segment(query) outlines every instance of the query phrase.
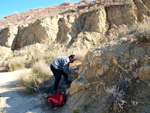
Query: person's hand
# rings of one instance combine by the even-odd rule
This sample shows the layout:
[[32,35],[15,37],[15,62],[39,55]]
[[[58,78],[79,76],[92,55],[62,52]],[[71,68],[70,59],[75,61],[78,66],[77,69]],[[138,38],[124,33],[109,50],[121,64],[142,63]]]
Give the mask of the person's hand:
[[77,73],[73,71],[72,74],[74,75],[78,74]]

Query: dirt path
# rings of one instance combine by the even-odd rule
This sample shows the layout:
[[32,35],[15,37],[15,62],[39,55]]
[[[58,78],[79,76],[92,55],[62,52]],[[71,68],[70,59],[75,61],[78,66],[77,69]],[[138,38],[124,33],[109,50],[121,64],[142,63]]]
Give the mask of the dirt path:
[[0,71],[0,113],[46,113],[46,110],[47,108],[44,109],[44,104],[42,99],[42,94],[38,94],[28,95],[24,94],[23,92],[18,89],[20,88],[16,85],[17,83],[18,78],[22,75],[20,74],[28,70],[21,70],[23,71],[9,72],[4,72]]
[[[61,108],[57,109],[58,110],[54,110],[46,103],[47,101],[47,99],[45,99],[42,90],[34,94],[27,95],[22,91],[21,91],[19,86],[18,85],[18,78],[19,80],[20,76],[24,76],[21,74],[24,73],[26,71],[31,71],[29,70],[23,70],[12,72],[4,72],[0,67],[0,113],[59,113],[61,112]],[[70,75],[70,79],[73,79],[73,77],[74,76]],[[44,89],[45,88],[47,87],[43,85]]]

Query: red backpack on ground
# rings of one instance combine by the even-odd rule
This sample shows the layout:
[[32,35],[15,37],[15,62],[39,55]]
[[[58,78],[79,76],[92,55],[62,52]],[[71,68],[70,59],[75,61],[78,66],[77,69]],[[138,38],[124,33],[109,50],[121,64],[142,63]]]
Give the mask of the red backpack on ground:
[[52,107],[60,107],[64,105],[65,103],[66,105],[66,98],[64,94],[60,92],[59,92],[54,95],[48,97],[48,101],[51,105],[52,103]]

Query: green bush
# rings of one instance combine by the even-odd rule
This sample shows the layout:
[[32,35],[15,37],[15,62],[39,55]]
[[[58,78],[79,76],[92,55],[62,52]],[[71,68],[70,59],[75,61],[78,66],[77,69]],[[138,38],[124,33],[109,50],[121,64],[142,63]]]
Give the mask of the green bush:
[[77,108],[74,108],[73,111],[73,113],[79,113]]

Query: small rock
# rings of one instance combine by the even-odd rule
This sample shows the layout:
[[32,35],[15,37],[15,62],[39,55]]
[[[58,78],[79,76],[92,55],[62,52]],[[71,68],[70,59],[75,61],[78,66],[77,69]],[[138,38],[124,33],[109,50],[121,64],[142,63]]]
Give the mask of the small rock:
[[138,74],[135,72],[132,73],[132,74],[135,79],[138,77]]
[[75,73],[78,73],[78,70],[75,70]]
[[141,80],[136,80],[137,83],[141,82],[139,81]]
[[145,80],[144,83],[149,84],[149,80]]
[[70,89],[69,87],[66,91],[66,95],[69,95],[70,93]]
[[150,83],[148,85],[150,88]]
[[[90,84],[86,84],[85,87],[85,88],[89,88]],[[90,87],[90,89],[91,89],[91,88]]]

